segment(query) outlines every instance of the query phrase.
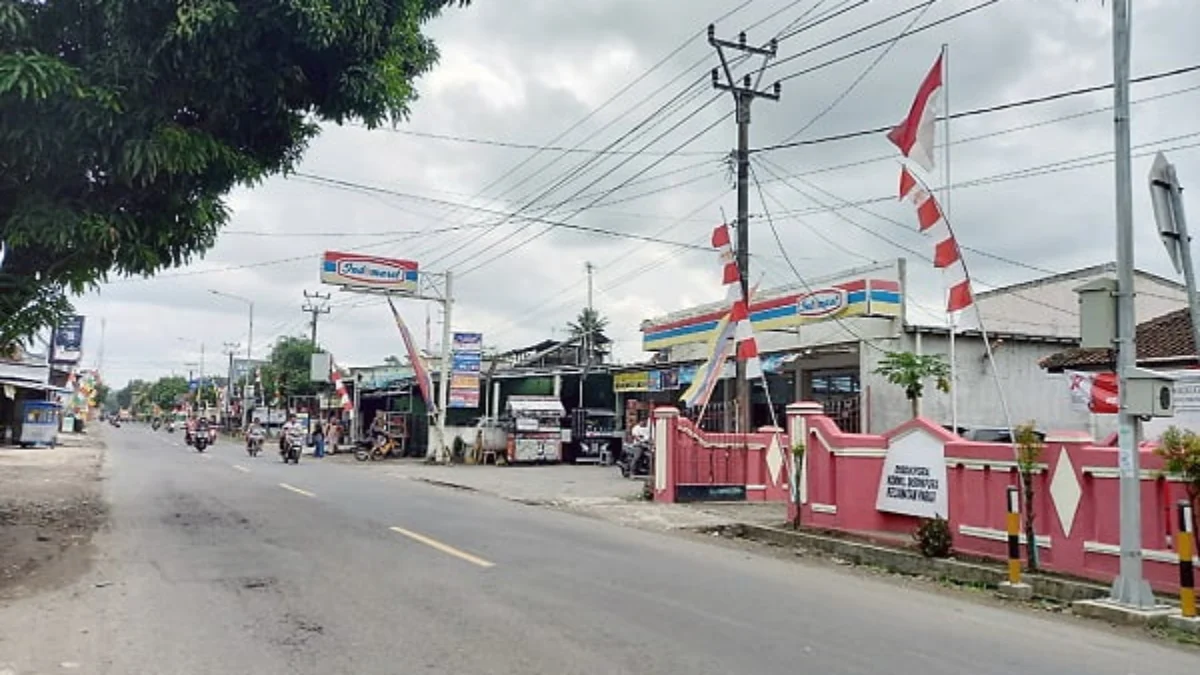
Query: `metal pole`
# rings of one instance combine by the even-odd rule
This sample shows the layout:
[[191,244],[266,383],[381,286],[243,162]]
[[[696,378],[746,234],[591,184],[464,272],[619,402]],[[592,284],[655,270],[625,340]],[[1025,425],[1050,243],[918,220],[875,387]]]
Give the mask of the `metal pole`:
[[1140,463],[1138,453],[1139,419],[1127,412],[1128,376],[1136,366],[1134,283],[1134,245],[1131,168],[1130,109],[1130,83],[1131,21],[1129,0],[1113,0],[1114,139],[1115,149],[1116,263],[1118,278],[1117,305],[1118,322],[1116,342],[1120,405],[1118,417],[1120,501],[1120,572],[1112,587],[1111,598],[1113,602],[1137,608],[1152,608],[1155,603],[1149,584],[1144,578],[1142,556]]
[[[249,316],[248,339],[246,354],[248,361],[252,359],[253,331],[254,327],[254,305],[253,301],[249,301]],[[249,368],[249,363],[247,367]]]
[[452,340],[452,307],[453,303],[452,284],[452,272],[445,272],[445,285],[443,302],[444,314],[440,371],[440,381],[439,402],[437,418],[438,443],[439,447],[437,457],[439,462],[448,463],[448,449],[445,442],[445,434],[446,418],[449,400],[451,344]]
[[[942,209],[948,220],[950,216],[951,202],[951,155],[949,67],[950,61],[948,44],[943,44],[941,52],[942,65],[943,114],[945,118],[943,124],[944,138],[943,155],[944,184],[942,198]],[[959,423],[957,389],[958,382],[957,375],[956,341],[957,323],[956,314],[947,312],[949,336],[950,400],[951,422],[955,434],[959,433]]]

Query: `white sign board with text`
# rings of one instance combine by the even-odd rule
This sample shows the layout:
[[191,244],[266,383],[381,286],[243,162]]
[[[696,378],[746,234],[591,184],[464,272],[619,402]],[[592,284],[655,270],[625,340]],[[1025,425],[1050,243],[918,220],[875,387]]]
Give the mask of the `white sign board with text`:
[[947,481],[943,442],[923,429],[915,429],[891,440],[879,486],[876,510],[925,518],[941,517],[948,520],[948,504]]

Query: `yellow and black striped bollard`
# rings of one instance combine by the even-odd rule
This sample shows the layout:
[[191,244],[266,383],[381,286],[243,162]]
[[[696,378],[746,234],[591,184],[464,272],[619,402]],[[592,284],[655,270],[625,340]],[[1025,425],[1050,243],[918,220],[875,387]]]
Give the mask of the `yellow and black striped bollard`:
[[1184,499],[1178,502],[1179,525],[1176,540],[1176,546],[1179,562],[1180,590],[1180,603],[1182,616],[1188,618],[1195,618],[1197,614],[1195,583],[1195,573],[1193,564],[1195,540],[1193,513],[1191,504]]
[[1010,485],[1007,489],[1007,521],[1006,519],[1008,550],[1008,582],[1014,586],[1021,584],[1021,564],[1019,539],[1020,527],[1019,496],[1018,488]]

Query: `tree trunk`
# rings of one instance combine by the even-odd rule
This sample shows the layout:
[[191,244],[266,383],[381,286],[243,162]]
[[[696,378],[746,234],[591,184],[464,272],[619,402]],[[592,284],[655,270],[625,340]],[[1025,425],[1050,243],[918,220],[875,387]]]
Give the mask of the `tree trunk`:
[[1034,524],[1036,515],[1033,508],[1034,489],[1033,484],[1033,476],[1031,472],[1026,471],[1021,474],[1022,485],[1024,494],[1024,527],[1027,545],[1027,562],[1029,571],[1034,572],[1038,571],[1039,561]]
[[920,397],[913,397],[910,399],[912,412],[912,417],[916,418],[920,416]]

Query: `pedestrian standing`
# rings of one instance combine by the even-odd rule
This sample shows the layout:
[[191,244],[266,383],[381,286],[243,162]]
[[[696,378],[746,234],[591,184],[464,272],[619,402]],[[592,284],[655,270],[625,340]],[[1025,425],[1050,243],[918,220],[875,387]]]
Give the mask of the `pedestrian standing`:
[[314,457],[321,458],[325,456],[325,425],[321,419],[318,417],[316,418],[312,433],[312,437],[314,446]]

